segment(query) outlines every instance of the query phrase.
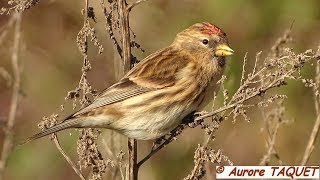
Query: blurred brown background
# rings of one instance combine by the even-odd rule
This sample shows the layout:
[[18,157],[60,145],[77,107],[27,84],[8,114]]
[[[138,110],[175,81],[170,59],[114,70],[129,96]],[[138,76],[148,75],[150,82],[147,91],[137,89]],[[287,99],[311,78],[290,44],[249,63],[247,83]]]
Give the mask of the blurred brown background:
[[[131,13],[131,27],[137,35],[136,39],[147,52],[143,53],[134,50],[135,55],[140,59],[157,50],[171,43],[176,33],[197,22],[209,21],[222,28],[228,35],[231,46],[237,53],[228,60],[228,67],[225,73],[228,78],[226,85],[230,92],[234,92],[239,84],[244,54],[248,51],[249,65],[253,63],[256,52],[261,51],[266,54],[274,42],[294,20],[293,31],[294,42],[292,46],[298,52],[311,48],[315,49],[320,43],[320,0],[270,0],[266,1],[248,0],[175,0],[150,0],[138,6]],[[67,92],[75,88],[81,75],[82,57],[76,45],[76,36],[82,25],[83,21],[81,13],[83,2],[75,1],[52,0],[50,1],[41,1],[40,4],[24,12],[22,28],[23,34],[24,49],[20,55],[20,60],[23,65],[22,84],[22,90],[23,98],[17,113],[17,119],[14,129],[15,134],[14,139],[20,141],[38,131],[37,124],[45,115],[49,115],[55,112],[60,114],[60,104],[66,104],[66,111],[61,114],[62,117],[71,112],[71,102],[65,103],[64,98]],[[279,93],[286,94],[289,98],[285,103],[287,110],[287,116],[295,120],[291,123],[282,127],[279,131],[276,144],[281,160],[288,165],[299,165],[308,138],[315,119],[315,112],[311,89],[305,87],[300,83],[290,81],[288,86],[280,89]],[[11,180],[22,179],[79,179],[52,143],[47,137],[17,148],[10,156],[6,173],[6,178]],[[249,113],[252,118],[250,123],[240,119],[235,123],[230,120],[224,122],[216,137],[216,141],[211,145],[215,149],[221,149],[236,165],[257,165],[266,152],[264,136],[261,132],[262,122],[255,113]],[[202,143],[204,134],[198,129],[188,129],[181,135],[179,139],[162,150],[143,166],[139,174],[142,179],[182,179],[193,168],[193,161],[194,151],[198,143]],[[99,91],[107,87],[116,81],[113,62],[116,54],[105,30],[105,20],[101,12],[99,1],[92,1],[97,17],[96,29],[98,38],[104,47],[104,53],[98,56],[96,48],[90,45],[89,54],[93,68],[89,75],[91,85]],[[4,79],[0,78],[0,121],[6,121],[10,102],[11,89],[7,87]],[[71,130],[58,133],[64,148],[76,162],[75,144],[77,137],[77,131]],[[0,65],[11,72],[10,55],[12,44],[11,36],[1,45],[0,52],[1,61]],[[318,140],[309,164],[316,165],[320,163],[320,144]],[[148,152],[152,142],[139,142],[139,158]],[[305,77],[314,77],[314,67],[308,65],[304,70]],[[9,16],[0,16],[0,28],[8,21]],[[120,144],[126,150],[125,137]],[[0,146],[2,146],[3,133],[0,132]],[[5,6],[6,2],[1,1],[0,5]],[[110,136],[110,132],[103,135]]]

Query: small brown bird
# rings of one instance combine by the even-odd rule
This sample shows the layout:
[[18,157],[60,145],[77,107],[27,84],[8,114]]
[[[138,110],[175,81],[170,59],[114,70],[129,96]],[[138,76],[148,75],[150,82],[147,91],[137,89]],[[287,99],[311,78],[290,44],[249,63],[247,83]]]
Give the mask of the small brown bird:
[[215,90],[218,90],[217,82],[222,76],[225,64],[225,57],[233,54],[233,50],[229,47],[226,35],[221,29],[214,25],[209,23],[197,23],[183,31],[178,33],[173,43],[169,46],[150,55],[143,60],[124,76],[120,81],[103,91],[95,99],[93,103],[73,114],[60,123],[41,132],[29,138],[29,141],[69,128],[106,128],[115,130],[131,138],[142,140],[156,139],[168,133],[181,123],[184,117],[193,112],[201,109],[213,98]]

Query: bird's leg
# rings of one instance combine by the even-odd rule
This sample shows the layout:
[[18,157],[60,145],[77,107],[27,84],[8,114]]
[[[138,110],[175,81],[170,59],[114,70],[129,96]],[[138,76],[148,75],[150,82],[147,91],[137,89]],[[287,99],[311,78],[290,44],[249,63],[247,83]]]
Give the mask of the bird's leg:
[[200,117],[203,113],[204,112],[199,112],[193,111],[193,112],[189,114],[183,119],[181,124],[184,125],[191,127],[189,128],[194,128],[198,126],[198,125],[202,125],[204,121],[203,119],[198,119],[198,117]]
[[197,111],[194,111],[188,114],[188,115],[183,118],[181,124],[186,125],[190,124],[188,123],[193,123],[196,118],[196,117],[200,116],[195,112]]
[[154,151],[161,143],[166,141],[167,140],[166,136],[167,135],[163,136],[159,138],[158,138],[154,141],[152,146],[151,151]]

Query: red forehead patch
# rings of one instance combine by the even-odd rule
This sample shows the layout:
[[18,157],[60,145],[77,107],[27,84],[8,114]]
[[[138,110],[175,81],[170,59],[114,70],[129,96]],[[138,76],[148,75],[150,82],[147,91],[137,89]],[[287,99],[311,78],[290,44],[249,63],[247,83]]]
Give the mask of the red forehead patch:
[[201,29],[202,33],[212,35],[210,34],[225,35],[225,32],[224,32],[218,27],[210,23],[202,23],[202,25]]

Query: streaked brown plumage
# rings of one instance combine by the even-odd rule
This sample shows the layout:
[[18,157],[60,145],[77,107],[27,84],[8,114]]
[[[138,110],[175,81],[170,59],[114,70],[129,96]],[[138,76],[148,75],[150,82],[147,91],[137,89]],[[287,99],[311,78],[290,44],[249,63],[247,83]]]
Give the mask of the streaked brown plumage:
[[225,63],[225,56],[232,55],[233,51],[229,48],[226,35],[221,29],[209,23],[198,23],[179,33],[171,45],[148,56],[123,77],[119,82],[106,89],[95,99],[93,103],[75,113],[67,118],[61,123],[45,130],[28,139],[33,140],[67,128],[101,127],[115,130],[131,138],[145,140],[158,138],[166,134],[180,124],[183,118],[192,112],[200,109],[206,105],[212,98],[215,90],[217,90],[217,82],[222,76]]

